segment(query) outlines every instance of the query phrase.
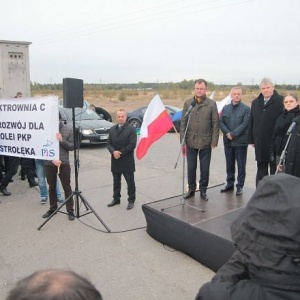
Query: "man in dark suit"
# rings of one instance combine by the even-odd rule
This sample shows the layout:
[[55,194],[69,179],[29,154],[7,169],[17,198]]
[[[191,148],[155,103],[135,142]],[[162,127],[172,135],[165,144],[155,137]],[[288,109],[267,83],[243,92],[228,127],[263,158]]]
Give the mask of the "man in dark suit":
[[234,188],[236,163],[237,164],[238,174],[236,188],[237,188],[236,195],[242,195],[246,174],[246,166],[248,146],[248,127],[250,112],[250,108],[242,102],[242,89],[239,87],[232,87],[230,94],[232,100],[230,104],[225,106],[222,111],[219,122],[219,127],[223,134],[224,149],[226,162],[226,173],[227,175],[226,180],[227,184],[221,191],[221,193],[232,191]]
[[128,210],[133,208],[136,197],[136,190],[134,177],[135,167],[134,154],[134,150],[136,146],[137,137],[136,133],[135,128],[128,123],[126,123],[127,116],[126,112],[122,109],[117,111],[117,124],[110,129],[108,141],[107,148],[111,154],[111,171],[113,175],[113,201],[106,206],[111,207],[120,204],[121,192],[121,178],[122,173],[127,183],[128,191],[128,203],[127,208]]
[[270,79],[265,78],[261,81],[260,88],[261,92],[257,98],[252,101],[250,118],[249,123],[249,130],[248,134],[249,142],[255,149],[255,156],[257,163],[256,185],[265,176],[275,174],[276,170],[276,161],[270,161],[270,145],[276,119],[280,116],[283,111],[283,96],[279,95],[274,88],[274,85]]

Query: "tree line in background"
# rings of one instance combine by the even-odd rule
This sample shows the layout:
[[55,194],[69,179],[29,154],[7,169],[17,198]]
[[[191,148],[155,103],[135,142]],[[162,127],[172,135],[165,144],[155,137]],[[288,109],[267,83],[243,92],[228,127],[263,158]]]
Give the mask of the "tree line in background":
[[[143,90],[158,90],[175,89],[192,90],[194,86],[194,80],[185,80],[175,83],[171,82],[163,83],[147,83],[143,82],[126,84],[112,83],[108,84],[104,84],[88,83],[84,84],[84,88],[88,90]],[[42,84],[35,82],[31,82],[31,91],[44,90],[63,90],[63,84],[53,83]],[[259,85],[244,85],[240,82],[235,85],[217,85],[212,82],[208,82],[209,90],[220,90],[229,89],[234,86],[238,85],[249,90],[255,90],[259,89]],[[284,84],[276,84],[276,89],[285,90],[296,91],[300,91],[300,85]]]

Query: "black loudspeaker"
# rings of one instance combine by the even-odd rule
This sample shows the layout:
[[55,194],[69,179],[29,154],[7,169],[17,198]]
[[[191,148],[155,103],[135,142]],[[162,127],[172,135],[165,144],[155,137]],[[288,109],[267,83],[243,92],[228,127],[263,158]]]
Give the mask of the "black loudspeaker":
[[69,78],[64,78],[63,81],[63,106],[67,108],[73,108],[78,107],[82,108],[83,106],[83,80],[79,79]]

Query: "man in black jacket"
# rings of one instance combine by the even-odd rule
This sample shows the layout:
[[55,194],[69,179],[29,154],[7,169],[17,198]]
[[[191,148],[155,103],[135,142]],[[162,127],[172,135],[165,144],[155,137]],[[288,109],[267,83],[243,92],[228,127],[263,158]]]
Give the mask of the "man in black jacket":
[[274,88],[274,85],[270,79],[265,78],[261,81],[260,88],[261,92],[257,98],[252,101],[249,125],[249,142],[255,149],[255,155],[257,163],[256,185],[264,176],[274,174],[276,171],[276,161],[270,161],[270,145],[276,119],[278,118],[283,111],[283,96],[279,95]]
[[107,148],[111,154],[111,171],[113,175],[113,201],[106,206],[111,207],[120,203],[121,193],[121,178],[122,173],[127,183],[128,189],[128,203],[127,208],[128,210],[133,208],[136,197],[136,190],[134,177],[135,167],[134,154],[134,150],[136,146],[137,137],[136,133],[135,128],[128,123],[126,123],[127,116],[126,112],[122,109],[117,111],[117,124],[110,129],[108,141]]

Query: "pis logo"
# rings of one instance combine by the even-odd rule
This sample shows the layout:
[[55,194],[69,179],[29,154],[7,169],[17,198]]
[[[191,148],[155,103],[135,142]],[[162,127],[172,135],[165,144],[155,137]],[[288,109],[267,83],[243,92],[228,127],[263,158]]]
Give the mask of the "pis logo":
[[42,156],[45,157],[54,157],[55,155],[55,150],[53,149],[48,149],[44,148],[40,151],[42,152]]

